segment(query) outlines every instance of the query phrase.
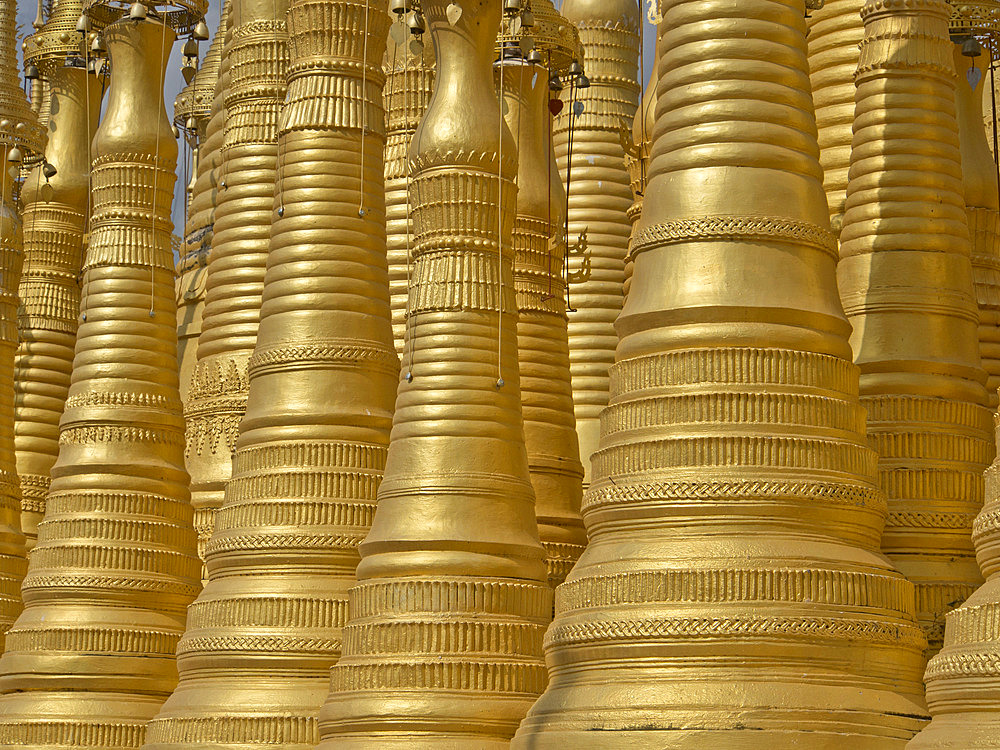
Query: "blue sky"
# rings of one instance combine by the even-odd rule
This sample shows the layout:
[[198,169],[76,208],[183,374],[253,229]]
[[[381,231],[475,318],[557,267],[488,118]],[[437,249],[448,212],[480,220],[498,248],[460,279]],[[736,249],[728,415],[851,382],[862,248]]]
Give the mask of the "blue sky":
[[[164,97],[168,112],[172,120],[173,102],[177,94],[184,86],[181,70],[181,40],[174,47],[166,78]],[[178,235],[183,235],[184,207],[183,197],[184,183],[184,171],[183,158],[190,158],[182,146],[178,169],[178,179],[176,185],[173,212],[175,231]],[[18,21],[24,34],[32,31],[31,23],[36,13],[36,7],[34,3],[24,0],[18,0]],[[655,41],[654,29],[647,24],[645,38],[645,64],[647,69],[643,77],[644,81],[648,76],[648,71],[653,61],[653,49]],[[210,29],[214,32],[218,23],[221,0],[209,0],[210,4],[206,19]],[[209,42],[202,42],[200,51],[202,56],[207,49]],[[555,6],[561,5],[561,0],[555,0]],[[645,7],[642,14],[645,18]]]

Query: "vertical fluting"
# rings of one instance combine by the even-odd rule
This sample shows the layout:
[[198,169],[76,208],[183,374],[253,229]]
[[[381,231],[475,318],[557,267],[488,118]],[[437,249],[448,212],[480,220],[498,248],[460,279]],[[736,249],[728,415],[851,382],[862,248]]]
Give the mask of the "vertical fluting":
[[[556,154],[564,182],[571,167],[568,189],[568,241],[572,247],[580,244],[569,258],[569,315],[568,330],[575,415],[586,486],[591,480],[591,455],[596,451],[600,432],[599,415],[608,402],[609,374],[617,341],[614,324],[623,304],[624,260],[629,247],[630,223],[627,215],[632,199],[621,131],[630,127],[639,101],[638,64],[640,41],[640,19],[638,5],[632,0],[565,0],[560,11],[578,29],[590,87],[581,89],[573,87],[573,97],[584,106],[579,116],[567,105],[556,120],[554,137]],[[569,153],[571,123],[573,152]]]
[[978,316],[974,297],[955,111],[955,74],[947,25],[948,4],[934,0],[881,0],[865,5],[865,37],[859,61],[853,147],[838,270],[843,307],[853,327],[851,342],[860,371],[861,400],[868,413],[868,436],[879,457],[879,482],[888,499],[888,516],[882,543],[883,551],[916,586],[917,615],[933,653],[941,646],[945,613],[969,596],[981,580],[969,531],[982,503],[982,472],[991,459],[990,422],[978,349]]
[[987,374],[987,394],[991,409],[997,409],[1000,381],[1000,200],[998,196],[998,176],[983,123],[984,119],[983,95],[988,79],[978,59],[963,56],[961,43],[954,46],[954,60],[957,68],[956,105],[964,196],[971,246],[971,258],[975,295],[979,312],[979,338],[981,362]]
[[385,198],[388,266],[394,341],[397,353],[402,355],[403,351],[409,275],[408,270],[410,249],[412,245],[412,223],[408,196],[410,143],[430,100],[434,79],[434,48],[425,37],[419,43],[411,36],[403,15],[399,14],[389,36],[385,60],[386,81],[383,93],[386,118],[385,177]]
[[584,515],[591,542],[557,594],[555,620],[545,636],[550,683],[510,744],[514,750],[741,747],[900,750],[921,724],[923,711],[920,678],[924,641],[913,613],[913,587],[878,553],[885,498],[875,484],[876,455],[867,445],[855,368],[836,285],[836,239],[829,231],[808,78],[803,2],[792,0],[667,0],[659,43],[660,79],[648,183],[635,242],[633,287],[616,326],[620,338]]
[[[925,677],[927,700],[932,719],[929,725],[906,746],[906,750],[995,750],[1000,749],[1000,701],[997,696],[1000,683],[1000,570],[1000,458],[996,458],[985,474],[985,504],[974,523],[972,535],[981,569],[986,581],[968,600],[947,614],[943,649],[929,661]],[[996,435],[1000,439],[1000,424]]]
[[22,527],[29,549],[33,546],[44,511],[52,467],[58,455],[59,422],[69,389],[80,310],[80,283],[89,208],[90,147],[99,119],[103,86],[96,76],[88,72],[81,52],[85,38],[74,29],[83,7],[77,0],[61,0],[40,31],[25,41],[25,55],[42,71],[51,103],[45,161],[57,171],[47,178],[39,164],[23,185],[25,266],[19,288],[20,306],[18,313],[19,343],[15,363],[15,447],[21,491]]
[[164,107],[155,92],[161,87],[174,33],[157,22],[123,20],[103,31],[114,64],[106,114],[94,140],[92,222],[84,269],[84,299],[70,389],[61,424],[59,457],[53,468],[46,510],[23,586],[25,608],[8,635],[7,649],[0,662],[0,746],[126,748],[140,746],[146,724],[176,683],[174,650],[184,627],[185,609],[197,591],[199,571],[183,455],[183,422],[178,394],[173,260],[170,243],[170,209],[177,150]]
[[217,197],[197,362],[185,405],[187,460],[201,554],[213,529],[215,513],[222,503],[226,483],[231,476],[232,454],[246,407],[248,385],[247,366],[256,342],[272,218],[277,166],[277,119],[286,91],[287,39],[286,20],[287,0],[233,0],[230,40],[225,52],[229,60],[229,86],[225,95],[224,142],[222,146],[220,191]]
[[500,0],[463,4],[457,15],[446,0],[422,1],[437,55],[436,83],[432,100],[411,145],[413,260],[403,366],[387,463],[371,532],[362,545],[357,585],[349,592],[351,618],[344,630],[343,656],[332,671],[331,694],[320,715],[321,747],[339,750],[462,747],[495,750],[506,748],[519,720],[545,684],[540,645],[551,605],[543,551],[539,543],[522,428],[511,235],[516,199],[516,147],[501,115],[490,64],[500,16]]
[[824,171],[824,187],[834,232],[838,235],[842,223],[848,182],[848,172],[851,155],[852,131],[855,109],[855,92],[854,77],[858,62],[859,47],[863,36],[863,24],[859,13],[864,0],[826,0],[819,8],[809,9],[808,59],[820,150],[820,163]]
[[[182,254],[177,266],[178,348],[181,399],[185,406],[197,359],[197,349],[203,321],[209,254],[212,242],[215,211],[219,195],[219,173],[224,136],[225,111],[224,107],[225,81],[221,87],[224,47],[231,0],[223,0],[218,27],[200,68],[186,91],[190,100],[188,107],[198,132],[198,157],[187,218]],[[224,65],[228,70],[228,57]]]
[[340,630],[347,618],[347,589],[354,583],[359,545],[370,526],[389,441],[398,371],[391,330],[386,262],[383,163],[382,59],[389,22],[386,3],[373,0],[291,0],[288,13],[289,48],[288,95],[278,123],[279,156],[274,220],[256,349],[249,363],[249,401],[234,455],[233,474],[205,555],[210,581],[189,611],[188,629],[177,650],[181,682],[157,719],[150,724],[147,750],[176,750],[200,747],[305,750],[318,742],[316,717],[329,689],[329,673],[340,652]]
[[[519,49],[516,57],[503,63],[503,77],[506,122],[518,146],[517,199],[513,232],[514,276],[518,313],[517,331],[523,418],[529,473],[535,496],[540,541],[546,552],[549,584],[555,586],[563,581],[587,543],[580,513],[583,475],[573,409],[565,299],[563,218],[565,214],[565,194],[554,159],[547,68],[521,60]],[[545,22],[536,16],[536,27]]]
[[18,81],[16,51],[16,4],[14,0],[0,0],[0,649],[3,645],[3,635],[21,610],[19,587],[25,571],[25,548],[19,520],[21,496],[16,469],[14,438],[14,360],[18,339],[17,323],[18,287],[23,261],[23,242],[22,225],[16,193],[20,161],[26,156],[40,154],[44,145],[44,133]]

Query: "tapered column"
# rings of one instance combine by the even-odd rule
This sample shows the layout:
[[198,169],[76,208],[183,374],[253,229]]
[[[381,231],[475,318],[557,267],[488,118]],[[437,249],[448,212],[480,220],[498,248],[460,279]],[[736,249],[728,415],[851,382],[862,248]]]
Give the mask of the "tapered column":
[[19,167],[24,156],[41,153],[45,142],[44,133],[18,82],[16,51],[16,4],[14,0],[0,0],[0,649],[3,645],[3,635],[21,610],[19,588],[25,569],[25,547],[19,519],[21,496],[16,470],[14,438],[14,360],[18,339],[17,325],[18,287],[23,261],[23,232],[17,197]]
[[173,260],[170,244],[170,209],[177,151],[165,110],[155,94],[161,85],[174,32],[154,21],[122,21],[103,32],[114,64],[107,110],[94,142],[92,232],[85,263],[83,308],[69,395],[61,424],[59,457],[54,467],[46,512],[23,587],[25,609],[8,635],[7,649],[0,662],[0,746],[103,748],[139,747],[145,727],[176,682],[174,651],[184,626],[185,610],[197,590],[199,571],[183,455],[183,423],[178,395]]
[[863,32],[863,25],[860,14],[863,0],[825,0],[821,7],[809,10],[808,58],[820,150],[820,162],[824,172],[824,186],[834,232],[839,235],[842,223],[848,182],[848,172],[851,155],[852,131],[855,109],[855,90],[854,79]]
[[409,178],[409,151],[412,138],[430,100],[434,79],[434,50],[426,33],[418,41],[412,36],[406,22],[408,16],[400,14],[393,25],[388,42],[385,60],[386,82],[383,93],[386,116],[385,193],[387,249],[394,341],[397,353],[403,354],[406,309],[408,298],[409,258],[413,243],[411,213],[408,194]]
[[149,730],[148,750],[174,750],[200,747],[305,750],[318,742],[316,716],[329,690],[329,670],[340,654],[340,629],[347,617],[347,594],[359,559],[357,547],[370,526],[388,445],[398,372],[391,331],[385,249],[383,162],[382,59],[389,18],[385,4],[368,0],[291,0],[288,16],[290,50],[288,96],[279,121],[276,207],[257,344],[249,365],[249,400],[234,458],[233,474],[206,553],[209,582],[190,610],[188,630],[178,649],[181,683]]
[[[501,75],[507,124],[519,145],[518,188],[513,236],[514,278],[518,311],[517,333],[525,440],[531,483],[534,489],[540,540],[546,552],[549,583],[554,586],[562,582],[587,543],[580,512],[583,473],[574,418],[567,333],[564,269],[564,241],[565,194],[554,158],[552,139],[552,117],[549,110],[549,77],[545,66],[522,60],[520,48],[500,47],[505,57]],[[560,38],[566,22],[552,10],[551,15],[537,12],[541,3],[534,3],[535,26],[525,32],[531,33],[541,54],[552,64],[568,63],[575,49],[551,42]]]
[[52,467],[58,455],[59,422],[69,389],[80,309],[80,282],[89,208],[90,145],[99,120],[103,83],[87,71],[80,53],[85,38],[74,29],[83,7],[78,1],[61,0],[41,31],[26,40],[26,53],[44,74],[51,103],[45,160],[56,172],[46,177],[41,164],[34,169],[23,187],[25,263],[19,290],[21,304],[18,315],[19,343],[15,363],[15,447],[21,490],[21,523],[29,549],[33,546],[44,511]]
[[224,143],[221,156],[221,192],[217,199],[197,364],[185,408],[187,449],[196,527],[202,552],[213,528],[215,513],[222,503],[225,486],[231,475],[232,453],[246,407],[248,384],[247,366],[256,342],[273,210],[277,160],[277,117],[285,96],[287,56],[286,0],[234,0],[232,8],[232,37],[227,49],[230,81],[225,98]]
[[640,105],[634,116],[631,133],[631,147],[626,155],[626,166],[628,170],[633,201],[627,213],[631,226],[630,231],[629,250],[625,259],[625,277],[623,289],[626,300],[630,290],[634,264],[631,251],[632,240],[641,215],[648,173],[655,111],[657,102],[658,66],[653,64]]
[[[879,482],[888,497],[889,514],[881,548],[916,586],[918,616],[933,652],[940,648],[945,613],[970,595],[980,580],[970,536],[972,521],[982,504],[982,473],[991,458],[990,421],[978,352],[978,317],[974,298],[954,101],[955,77],[947,25],[948,4],[931,1],[894,0],[865,6],[865,38],[858,67],[855,134],[838,273],[844,306],[853,329],[851,341],[861,373],[861,399],[868,413],[868,433],[879,456]],[[883,41],[891,31],[896,42]]]
[[956,104],[965,205],[971,243],[971,260],[976,299],[980,316],[979,339],[982,365],[987,374],[987,393],[990,407],[995,410],[998,402],[997,390],[1000,386],[1000,200],[998,196],[998,176],[983,123],[983,93],[989,80],[982,67],[989,64],[989,57],[970,58],[962,54],[962,43],[954,44],[954,59],[957,71]]
[[985,472],[985,503],[974,524],[972,534],[981,568],[986,581],[968,600],[948,613],[943,649],[929,661],[925,676],[928,706],[932,716],[930,724],[906,746],[906,750],[994,750],[1000,747],[1000,642],[997,632],[1000,610],[1000,479],[1000,457]]
[[555,620],[545,636],[550,685],[519,728],[512,750],[671,748],[677,750],[724,748],[899,750],[922,724],[921,655],[924,641],[913,615],[913,588],[878,552],[885,500],[875,484],[876,454],[867,446],[857,378],[836,286],[836,240],[829,230],[807,72],[803,3],[792,0],[667,0],[662,6],[659,89],[648,183],[633,252],[636,274],[617,327],[620,338],[591,486],[583,501],[590,543],[557,595]]
[[[216,207],[219,196],[220,167],[224,137],[225,110],[224,106],[225,82],[220,86],[223,53],[231,0],[223,0],[218,27],[200,68],[184,92],[188,99],[186,107],[197,131],[198,155],[191,198],[188,208],[182,256],[177,266],[178,350],[181,396],[185,406],[197,359],[197,349],[203,321],[209,254],[212,242]],[[175,118],[178,109],[175,102]],[[228,71],[228,56],[225,65]]]
[[[568,105],[555,122],[555,150],[564,182],[569,173],[568,238],[571,245],[582,239],[582,251],[570,255],[570,306],[568,329],[575,413],[586,486],[591,480],[591,456],[596,450],[600,431],[599,414],[608,401],[609,385],[608,375],[617,341],[614,325],[623,303],[624,261],[628,248],[630,225],[627,214],[632,202],[621,131],[631,124],[639,101],[638,62],[641,29],[638,5],[632,0],[564,0],[561,10],[568,21],[578,27],[590,87],[573,89],[572,98],[582,104],[582,114],[576,115]],[[572,122],[572,153],[569,152]]]
[[500,0],[463,4],[458,15],[445,0],[422,1],[437,54],[437,77],[433,98],[411,145],[414,239],[407,340],[390,447],[372,530],[362,545],[357,586],[349,591],[351,619],[345,628],[343,655],[332,671],[331,694],[320,715],[321,747],[340,750],[454,747],[501,750],[544,683],[540,641],[552,606],[542,548],[539,543],[522,428],[511,232],[515,209],[517,149],[500,113],[490,64],[500,16]]

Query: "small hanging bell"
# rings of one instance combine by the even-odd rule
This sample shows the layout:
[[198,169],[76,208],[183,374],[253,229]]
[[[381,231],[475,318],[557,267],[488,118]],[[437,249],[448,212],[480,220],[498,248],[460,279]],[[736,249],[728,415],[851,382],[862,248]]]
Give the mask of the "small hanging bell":
[[525,57],[526,61],[532,64],[542,64],[542,56],[537,48],[532,48]]
[[183,47],[183,55],[189,57],[198,57],[198,42],[192,38],[186,41]]
[[141,2],[135,2],[130,6],[129,19],[135,21],[139,21],[144,20],[147,16],[147,7]]
[[550,91],[554,92],[558,92],[563,89],[563,85],[558,75],[554,73],[549,77],[549,85]]
[[964,56],[972,58],[977,57],[982,55],[982,47],[979,41],[974,36],[969,36],[962,42],[961,53]]
[[589,78],[582,72],[576,82],[577,89],[584,89],[589,88],[591,84]]
[[102,35],[98,34],[94,38],[91,44],[91,54],[98,56],[103,56],[107,51]]
[[422,13],[415,11],[409,16],[407,23],[411,33],[415,35],[420,35],[424,33],[426,29],[425,19]]
[[197,126],[196,120],[192,117],[188,117],[185,121],[185,128],[189,130],[194,130]]
[[40,77],[40,72],[37,66],[33,63],[28,63],[24,71],[24,79],[31,81],[38,80]]
[[200,41],[207,41],[210,37],[209,29],[203,18],[196,25],[192,33],[193,39]]
[[412,8],[411,0],[391,0],[390,5],[390,10],[397,15],[401,15],[409,12]]
[[47,161],[43,161],[42,167],[42,171],[43,175],[47,181],[52,178],[58,173],[56,167]]
[[504,0],[503,7],[503,11],[506,16],[512,16],[516,15],[522,11],[524,5],[523,0]]
[[568,74],[571,76],[576,77],[583,74],[583,68],[578,61],[574,60],[570,65],[568,69]]
[[533,14],[530,9],[525,9],[521,14],[520,18],[522,28],[528,29],[533,28],[535,24],[535,20]]
[[23,155],[20,149],[16,146],[9,149],[7,153],[7,162],[13,164],[20,164],[23,159]]
[[91,26],[90,24],[89,17],[85,14],[81,14],[78,20],[75,28],[77,32],[84,34],[90,31]]

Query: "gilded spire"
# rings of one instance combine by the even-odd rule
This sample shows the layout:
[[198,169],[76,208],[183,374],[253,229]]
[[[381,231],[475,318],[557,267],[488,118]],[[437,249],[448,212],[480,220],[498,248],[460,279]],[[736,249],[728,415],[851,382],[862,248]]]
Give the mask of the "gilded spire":
[[44,144],[44,135],[36,116],[18,83],[15,37],[16,7],[14,0],[0,0],[0,647],[3,634],[10,627],[21,608],[20,583],[25,570],[25,548],[19,520],[21,496],[16,469],[14,441],[14,358],[18,340],[17,325],[17,286],[22,272],[23,248],[22,225],[17,197],[17,175],[24,156],[40,154]]
[[[955,108],[955,72],[947,25],[948,4],[934,0],[871,0],[864,6],[865,32],[858,67],[853,152],[841,240],[838,274],[844,307],[853,328],[851,342],[860,371],[861,400],[868,413],[868,434],[879,455],[879,482],[888,497],[888,516],[881,549],[916,586],[917,614],[933,652],[941,646],[945,613],[969,596],[981,580],[970,535],[973,520],[982,505],[982,473],[991,460],[990,421],[978,348],[978,314],[974,297]],[[912,107],[917,99],[935,102],[935,106]]]
[[636,0],[564,0],[561,13],[578,29],[589,87],[581,88],[577,79],[569,80],[563,92],[564,108],[556,120],[554,137],[556,154],[564,183],[568,181],[569,305],[568,331],[574,404],[581,459],[585,470],[584,487],[591,482],[591,455],[597,450],[600,412],[608,402],[609,378],[617,337],[613,325],[622,307],[625,264],[630,232],[628,213],[632,200],[621,132],[631,125],[641,95],[638,79],[641,21]]
[[428,750],[445,746],[503,748],[545,681],[540,642],[552,608],[543,551],[539,542],[522,427],[511,231],[515,213],[517,150],[502,117],[491,68],[501,0],[453,3],[448,0],[422,0],[438,60],[434,95],[411,145],[413,262],[402,372],[387,462],[371,532],[362,545],[357,585],[349,591],[351,618],[344,630],[343,655],[332,671],[331,694],[320,714],[321,748]]
[[161,98],[149,94],[161,89],[174,32],[157,21],[122,20],[102,32],[114,64],[106,114],[94,140],[92,224],[84,269],[84,299],[71,384],[61,425],[59,458],[54,466],[45,515],[23,587],[25,609],[9,633],[6,651],[0,661],[0,746],[135,748],[141,744],[145,726],[176,682],[174,651],[183,628],[186,607],[197,591],[199,572],[183,456],[183,425],[178,392],[170,209],[177,149]]
[[565,73],[570,61],[579,54],[576,31],[543,0],[532,0],[533,24],[519,32],[520,40],[530,39],[541,58],[538,63],[524,59],[521,47],[501,36],[497,50],[502,62],[497,66],[505,104],[505,117],[518,148],[517,198],[513,233],[514,279],[518,310],[518,347],[523,416],[529,472],[535,495],[540,540],[546,551],[549,583],[555,586],[562,582],[587,543],[580,514],[583,475],[573,409],[567,327],[564,267],[565,239],[564,229],[565,195],[553,152],[549,81],[550,74]]
[[792,0],[665,0],[659,45],[661,76],[644,206],[632,249],[635,266],[632,289],[616,326],[620,336],[591,484],[582,507],[591,542],[557,594],[555,619],[545,637],[550,682],[511,742],[511,750],[721,747],[900,749],[922,723],[920,672],[924,640],[913,616],[913,588],[878,552],[885,500],[875,484],[876,455],[867,445],[857,378],[836,286],[836,238],[830,233],[808,79],[803,2]]
[[[974,28],[967,24],[963,35],[959,28],[970,22],[957,15],[962,6],[953,6],[951,23],[957,73],[956,104],[965,205],[971,243],[971,257],[975,294],[980,316],[979,337],[982,366],[987,372],[987,394],[991,408],[997,409],[1000,381],[1000,206],[997,171],[984,126],[983,97],[989,74],[982,68],[990,66],[990,50],[967,34]],[[975,28],[976,34],[992,31],[993,50],[1000,37],[993,22],[990,29]],[[1000,4],[991,3],[995,20],[1000,14]],[[973,57],[965,52],[980,53]]]
[[213,529],[215,513],[223,502],[224,488],[231,475],[232,454],[246,407],[248,383],[247,366],[256,341],[273,212],[277,158],[277,120],[286,91],[287,43],[286,13],[288,0],[234,0],[231,11],[232,36],[227,46],[230,82],[225,97],[225,131],[222,149],[220,190],[216,205],[197,362],[185,405],[187,458],[201,554]]
[[233,471],[206,554],[209,582],[189,611],[188,629],[178,648],[181,682],[157,719],[150,724],[147,750],[212,748],[306,750],[318,741],[316,717],[329,689],[329,673],[340,652],[340,628],[347,618],[347,589],[354,583],[359,545],[370,525],[389,440],[399,367],[392,340],[386,263],[383,164],[382,60],[389,19],[384,2],[373,0],[291,0],[288,9],[288,93],[277,124],[278,160],[275,208],[256,348],[249,362],[249,398],[234,456]]
[[97,76],[88,72],[82,52],[85,39],[75,28],[83,8],[79,0],[60,0],[41,30],[25,42],[26,58],[38,67],[46,83],[51,103],[44,163],[36,166],[23,185],[25,268],[19,288],[21,304],[18,315],[19,343],[15,364],[15,447],[21,491],[21,523],[30,549],[34,545],[38,523],[42,520],[52,467],[58,455],[59,423],[70,385],[81,298],[81,276],[89,210],[91,142],[98,125],[103,84]]
[[855,106],[854,75],[857,67],[859,50],[863,34],[863,24],[859,13],[864,0],[826,0],[817,8],[809,10],[808,59],[817,126],[821,165],[824,171],[824,186],[834,232],[839,235],[842,222],[847,189]]
[[218,27],[199,71],[182,93],[186,100],[175,102],[175,124],[178,118],[178,104],[183,104],[184,120],[189,116],[195,121],[198,155],[181,256],[177,266],[178,346],[181,397],[186,406],[188,393],[197,359],[198,340],[202,329],[209,256],[213,235],[215,213],[220,191],[219,185],[225,122],[224,98],[228,80],[229,58],[223,58],[231,0],[223,0]]
[[387,235],[387,252],[394,339],[397,354],[403,355],[405,323],[408,302],[409,266],[413,240],[412,235],[411,206],[409,202],[409,151],[411,140],[430,100],[434,79],[434,51],[427,34],[418,37],[411,34],[406,22],[406,15],[400,13],[391,27],[385,59],[386,82],[383,93],[386,117],[385,188]]

